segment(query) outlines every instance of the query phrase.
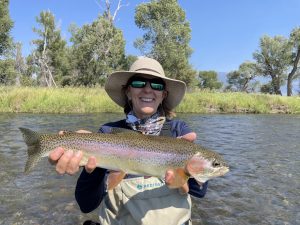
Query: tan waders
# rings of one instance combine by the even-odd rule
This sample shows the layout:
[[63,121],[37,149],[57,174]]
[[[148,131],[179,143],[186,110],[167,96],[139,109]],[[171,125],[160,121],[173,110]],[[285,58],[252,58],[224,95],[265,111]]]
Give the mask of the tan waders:
[[153,177],[148,178],[138,177],[137,178],[125,179],[115,188],[113,190],[109,190],[108,193],[102,201],[100,205],[99,219],[101,225],[173,225],[192,224],[188,222],[191,216],[191,199],[189,194],[180,194],[177,189],[169,189],[165,184],[163,180]]

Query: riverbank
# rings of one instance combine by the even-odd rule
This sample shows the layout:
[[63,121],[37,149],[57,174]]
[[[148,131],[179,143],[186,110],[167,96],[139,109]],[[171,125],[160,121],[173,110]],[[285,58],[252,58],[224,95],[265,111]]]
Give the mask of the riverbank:
[[[109,112],[122,112],[122,108],[113,103],[102,88],[85,88],[81,87],[63,88],[20,87],[2,87],[0,89],[0,112],[25,113],[86,113]],[[230,92],[223,93],[197,90],[192,92],[188,92],[184,99],[175,111],[179,113],[273,113],[296,114],[300,114],[300,97],[290,97],[270,95],[260,94],[250,94]]]

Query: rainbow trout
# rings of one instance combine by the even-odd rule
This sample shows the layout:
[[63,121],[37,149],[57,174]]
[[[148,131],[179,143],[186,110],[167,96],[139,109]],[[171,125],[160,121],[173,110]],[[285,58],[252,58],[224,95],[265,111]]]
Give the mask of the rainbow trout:
[[[165,173],[168,169],[172,169],[181,176],[192,177],[202,183],[212,178],[221,176],[228,172],[229,168],[226,163],[220,155],[197,144],[181,139],[162,136],[154,136],[146,135],[133,131],[120,128],[112,128],[112,134],[96,133],[81,133],[69,132],[63,135],[55,134],[41,134],[25,128],[19,128],[23,134],[23,137],[28,147],[28,158],[25,168],[25,173],[28,173],[37,163],[43,157],[47,157],[52,150],[58,147],[62,147],[67,150],[79,151],[83,151],[83,157],[80,163],[81,166],[85,165],[90,156],[96,156],[97,166],[112,170],[123,171],[130,174],[156,176],[157,177],[164,177]],[[190,174],[186,175],[186,167]]]

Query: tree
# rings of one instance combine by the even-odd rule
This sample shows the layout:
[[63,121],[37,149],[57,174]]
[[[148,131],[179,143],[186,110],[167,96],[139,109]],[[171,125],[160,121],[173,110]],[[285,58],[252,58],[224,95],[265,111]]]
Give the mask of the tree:
[[257,68],[258,74],[265,76],[270,76],[272,80],[271,81],[272,87],[273,85],[274,94],[282,95],[280,88],[284,82],[287,76],[286,72],[290,64],[290,55],[291,47],[289,41],[285,38],[281,36],[276,36],[272,38],[268,36],[263,36],[260,40],[260,50],[256,51],[253,55],[253,57],[256,61]]
[[274,86],[273,87],[272,82],[269,82],[269,83],[262,85],[260,90],[262,93],[271,94],[275,93]]
[[216,89],[220,89],[222,86],[223,85],[222,82],[218,81],[218,76],[217,72],[213,71],[200,71],[199,74],[198,79],[199,77],[199,87],[201,88]]
[[14,84],[15,80],[14,61],[12,58],[13,48],[13,41],[10,32],[13,26],[13,22],[10,17],[9,12],[9,0],[0,0],[0,84],[10,85]]
[[245,62],[240,65],[238,70],[237,71],[233,71],[227,74],[227,81],[229,85],[225,88],[236,91],[240,91],[249,93],[250,92],[254,92],[259,85],[259,82],[254,80],[257,75],[257,71],[256,64],[253,62]]
[[55,18],[53,14],[49,11],[42,11],[36,19],[37,23],[42,27],[32,29],[39,35],[41,39],[37,39],[32,42],[36,45],[36,50],[34,50],[33,55],[34,60],[36,65],[39,69],[38,75],[40,83],[45,86],[51,87],[52,85],[57,86],[56,82],[62,79],[62,77],[66,75],[67,71],[66,67],[66,41],[61,38],[60,29],[56,26],[55,22]]
[[299,77],[300,73],[299,69],[300,67],[299,63],[300,57],[300,27],[296,27],[298,28],[293,29],[290,35],[290,39],[289,40],[292,47],[291,55],[291,59],[290,63],[291,67],[291,71],[288,73],[287,82],[287,96],[291,96],[292,94],[292,81],[298,77]]
[[8,49],[9,50],[12,46],[12,39],[10,35],[10,30],[11,30],[13,26],[13,22],[10,17],[9,12],[8,5],[9,7],[9,0],[0,0],[0,43],[0,57],[4,55]]
[[20,43],[16,43],[15,59],[15,63],[16,79],[16,85],[19,86],[21,85],[23,77],[25,76],[27,68],[27,66],[24,59],[22,55],[22,44]]
[[[72,51],[72,60],[74,63],[74,71],[73,69],[74,83],[77,85],[83,85],[87,86],[104,83],[108,75],[113,71],[123,69],[127,64],[125,53],[125,42],[122,31],[118,29],[114,26],[114,20],[116,16],[116,11],[113,13],[110,12],[110,6],[109,1],[106,1],[106,11],[101,15],[91,24],[87,24],[80,28],[74,25],[70,29],[72,34],[71,41],[73,42]],[[120,0],[116,10],[120,10]]]
[[191,31],[189,23],[186,19],[185,13],[176,0],[158,0],[140,4],[136,9],[135,22],[138,27],[146,31],[142,38],[137,39],[134,44],[143,54],[154,58],[162,64],[167,76],[185,81],[189,86],[194,82],[197,72],[193,70],[188,61],[189,57],[191,56],[192,50],[189,45],[191,37]]
[[5,60],[0,60],[0,84],[9,85],[13,85],[15,82],[15,76],[16,74],[14,68],[14,60],[12,59],[3,59]]

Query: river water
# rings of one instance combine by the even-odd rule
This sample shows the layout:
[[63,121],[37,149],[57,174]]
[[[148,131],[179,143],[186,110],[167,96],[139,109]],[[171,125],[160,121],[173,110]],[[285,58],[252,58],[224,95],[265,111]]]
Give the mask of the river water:
[[[201,199],[193,199],[193,207],[192,216],[194,225],[211,225],[272,224],[276,225],[287,224],[300,224],[300,115],[214,115],[184,114],[177,116],[188,123],[198,136],[196,142],[212,149],[222,154],[230,166],[231,170],[226,176],[209,180],[209,188],[205,197]],[[123,114],[54,115],[40,114],[0,114],[0,224],[58,224],[62,225],[71,224],[81,224],[88,219],[97,219],[97,212],[86,214],[81,213],[74,199],[74,190],[76,182],[78,176],[58,175],[45,157],[29,175],[23,175],[24,166],[27,156],[26,147],[23,141],[18,127],[25,127],[39,131],[48,132],[57,132],[64,129],[70,130],[85,129],[96,131],[100,125],[106,122],[121,119]]]

